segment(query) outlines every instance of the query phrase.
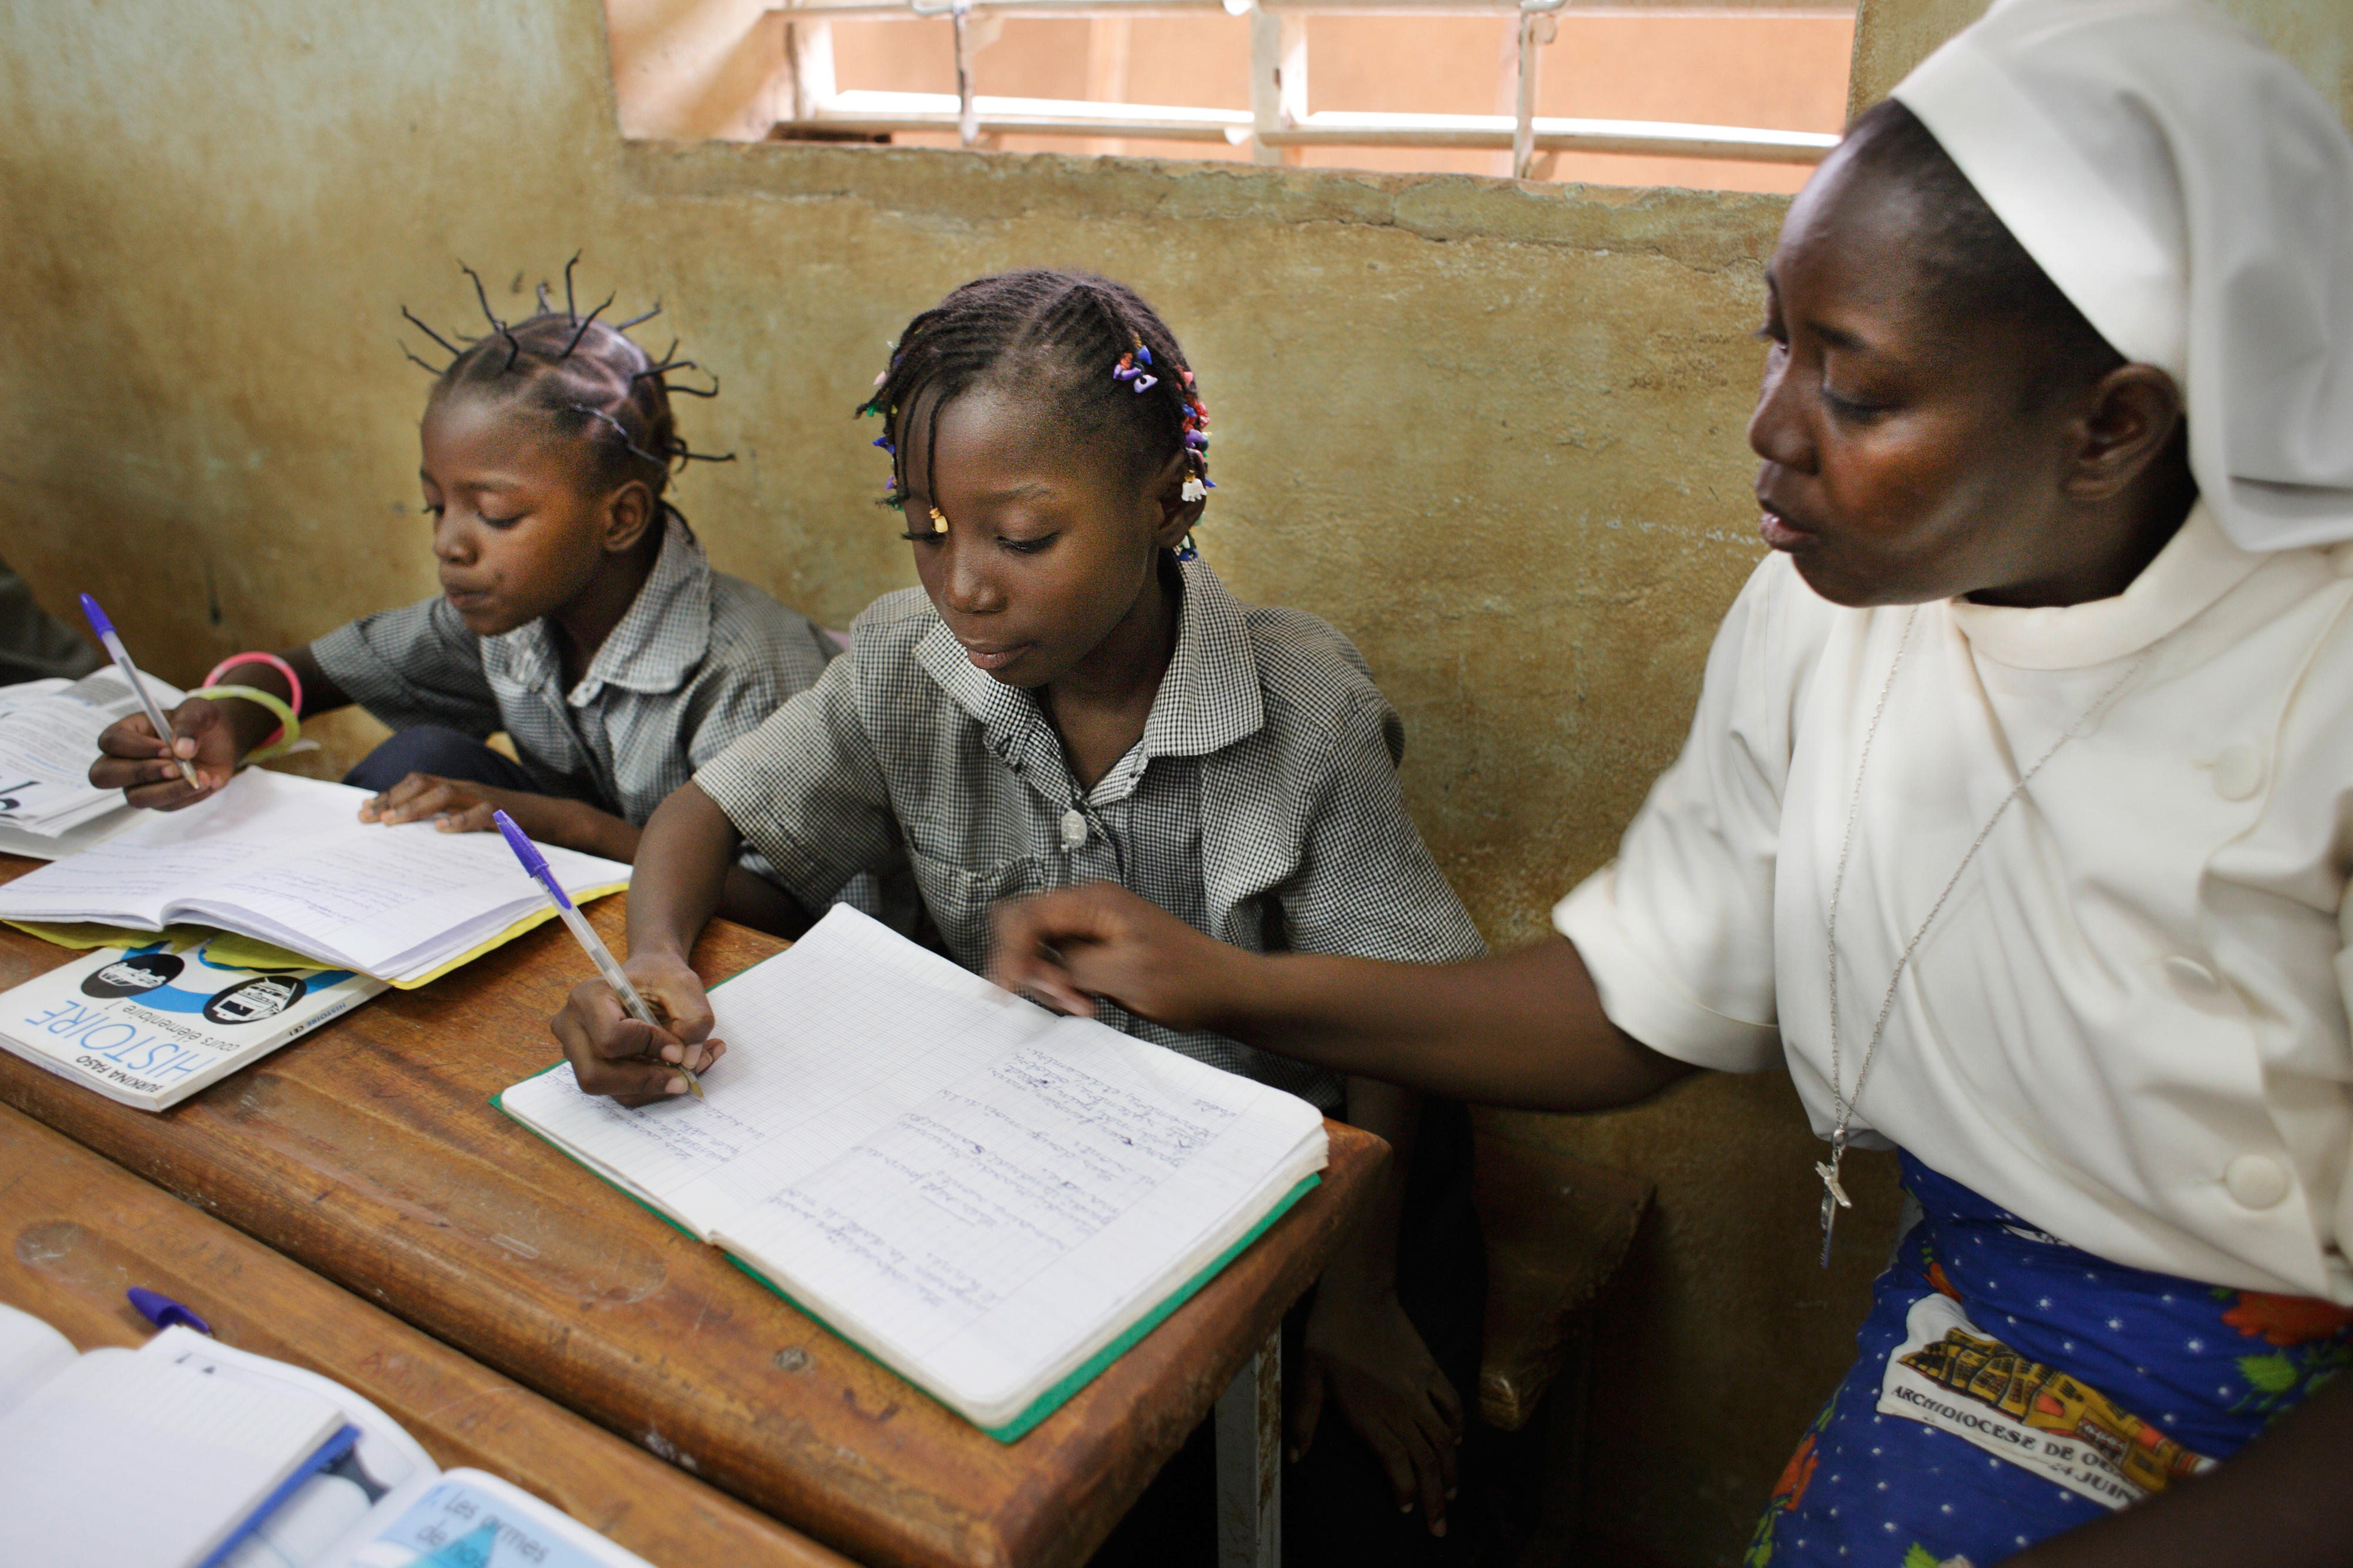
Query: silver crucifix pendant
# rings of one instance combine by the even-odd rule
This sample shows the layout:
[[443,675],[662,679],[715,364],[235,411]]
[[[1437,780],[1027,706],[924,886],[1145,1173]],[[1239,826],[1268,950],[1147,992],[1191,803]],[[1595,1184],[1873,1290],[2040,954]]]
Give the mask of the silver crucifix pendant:
[[1820,1258],[1821,1268],[1827,1268],[1830,1262],[1836,1214],[1840,1207],[1852,1207],[1852,1203],[1840,1180],[1839,1166],[1842,1159],[1843,1143],[1834,1139],[1831,1161],[1817,1163],[1814,1167],[1825,1188],[1821,1207],[1822,1245]]

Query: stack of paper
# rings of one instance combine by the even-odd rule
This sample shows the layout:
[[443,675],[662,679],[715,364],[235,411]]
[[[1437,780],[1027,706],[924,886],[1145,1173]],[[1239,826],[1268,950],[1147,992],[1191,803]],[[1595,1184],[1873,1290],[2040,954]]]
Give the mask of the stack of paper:
[[[132,826],[138,818],[119,790],[100,789],[88,784],[88,770],[98,755],[97,736],[114,722],[140,710],[139,700],[118,671],[107,668],[73,682],[52,679],[0,689],[0,850],[50,859],[82,849]],[[164,682],[145,677],[151,693],[166,712],[182,700],[182,693]]]
[[[176,813],[145,813],[127,832],[0,888],[0,920],[43,922],[93,921],[146,931],[184,921],[239,932],[305,955],[325,968],[350,969],[406,988],[419,985],[554,912],[543,892],[495,833],[448,834],[427,821],[391,827],[357,819],[368,791],[256,769],[240,774],[214,797]],[[627,886],[628,865],[549,847],[546,861],[575,902]]]

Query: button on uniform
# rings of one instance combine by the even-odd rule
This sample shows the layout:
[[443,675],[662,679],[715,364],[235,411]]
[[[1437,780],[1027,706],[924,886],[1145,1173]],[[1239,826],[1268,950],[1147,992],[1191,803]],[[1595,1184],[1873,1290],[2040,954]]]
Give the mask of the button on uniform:
[[2249,1209],[2263,1210],[2277,1205],[2290,1191],[2290,1178],[2279,1161],[2259,1154],[2243,1154],[2232,1160],[2225,1169],[2222,1182],[2232,1199]]
[[2242,801],[2252,797],[2262,786],[2264,777],[2264,762],[2261,752],[2251,743],[2239,742],[2225,748],[2216,759],[2213,771],[2213,784],[2218,794],[2226,800]]
[[1072,807],[1065,811],[1060,820],[1060,843],[1065,851],[1074,851],[1087,843],[1091,828],[1084,815]]

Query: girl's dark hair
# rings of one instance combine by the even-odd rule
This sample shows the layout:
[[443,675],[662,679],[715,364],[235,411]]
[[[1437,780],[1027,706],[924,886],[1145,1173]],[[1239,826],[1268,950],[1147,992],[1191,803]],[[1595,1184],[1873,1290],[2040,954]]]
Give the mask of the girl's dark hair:
[[668,384],[667,374],[700,366],[675,357],[676,345],[658,363],[626,335],[627,330],[659,313],[660,305],[628,321],[609,324],[597,320],[611,300],[581,316],[572,296],[571,262],[565,268],[565,303],[560,311],[552,307],[545,283],[538,289],[536,314],[511,324],[491,310],[480,276],[464,264],[491,331],[458,346],[404,308],[403,316],[454,357],[438,369],[410,351],[407,357],[438,376],[427,405],[462,391],[514,400],[543,416],[558,437],[585,443],[596,484],[616,486],[634,479],[645,482],[658,500],[664,494],[674,466],[691,460],[733,460],[691,451],[678,432],[670,395],[716,396],[717,377],[707,389]]
[[1917,212],[1915,262],[1940,304],[1957,312],[2006,319],[2041,350],[2040,385],[2081,384],[2126,363],[2021,245],[1922,121],[1903,103],[1890,98],[1858,116],[1845,133],[1857,166],[1899,184],[1915,196]]
[[[1079,437],[1105,446],[1139,479],[1156,471],[1180,452],[1191,454],[1190,473],[1206,484],[1206,414],[1180,346],[1170,330],[1140,297],[1124,286],[1092,274],[1029,268],[967,282],[909,322],[876,389],[855,413],[881,415],[886,424],[881,445],[892,456],[892,492],[882,503],[897,507],[908,492],[903,421],[923,407],[927,469],[940,407],[983,383],[1040,401]],[[1138,373],[1123,380],[1113,374],[1122,368]]]

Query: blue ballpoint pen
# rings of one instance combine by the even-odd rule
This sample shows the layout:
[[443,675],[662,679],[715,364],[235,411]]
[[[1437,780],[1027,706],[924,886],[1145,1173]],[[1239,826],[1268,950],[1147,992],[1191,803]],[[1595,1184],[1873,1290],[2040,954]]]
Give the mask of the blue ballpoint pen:
[[[500,809],[493,814],[497,827],[525,869],[547,892],[562,919],[598,968],[601,976],[631,1016],[653,1028],[662,1027],[609,950],[570,900],[533,841],[506,813]],[[682,1063],[670,1064],[697,1098],[705,1097],[697,1074]]]
[[[170,748],[174,735],[111,623],[91,595],[85,592],[79,595],[82,608],[92,628],[141,702],[156,735]],[[173,760],[189,786],[200,790],[204,787],[189,761],[174,756]]]
[[206,1321],[185,1305],[157,1292],[140,1287],[130,1287],[125,1293],[132,1305],[145,1318],[160,1329],[184,1325],[207,1336],[213,1331]]

